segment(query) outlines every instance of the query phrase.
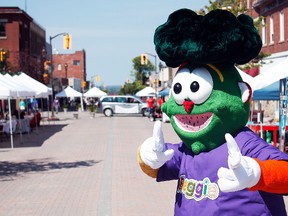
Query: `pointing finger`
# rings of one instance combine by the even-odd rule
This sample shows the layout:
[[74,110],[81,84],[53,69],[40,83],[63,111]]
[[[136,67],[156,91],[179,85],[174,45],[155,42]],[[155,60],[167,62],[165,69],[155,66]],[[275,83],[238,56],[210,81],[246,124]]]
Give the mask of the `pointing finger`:
[[228,161],[229,166],[233,169],[237,168],[240,164],[241,160],[241,156],[242,156],[239,148],[235,140],[231,135],[232,134],[227,133],[226,135],[225,133],[225,137],[227,144],[228,152],[229,156]]
[[158,151],[162,151],[160,152],[164,151],[164,140],[163,135],[161,122],[160,121],[156,121],[154,125],[153,134],[153,138],[155,142],[155,150]]

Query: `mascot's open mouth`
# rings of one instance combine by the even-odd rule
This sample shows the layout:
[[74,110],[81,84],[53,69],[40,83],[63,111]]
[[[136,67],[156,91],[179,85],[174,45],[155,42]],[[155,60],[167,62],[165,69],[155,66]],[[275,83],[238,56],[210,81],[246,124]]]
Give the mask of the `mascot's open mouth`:
[[208,113],[194,115],[178,114],[177,114],[173,117],[176,124],[181,130],[188,132],[198,132],[208,126],[212,119],[212,112],[208,112]]

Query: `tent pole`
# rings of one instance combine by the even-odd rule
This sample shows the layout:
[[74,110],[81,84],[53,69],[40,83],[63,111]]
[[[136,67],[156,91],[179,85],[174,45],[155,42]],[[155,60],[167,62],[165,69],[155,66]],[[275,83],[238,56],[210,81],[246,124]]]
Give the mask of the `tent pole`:
[[13,138],[12,123],[11,107],[11,105],[10,96],[8,99],[8,103],[9,115],[10,133],[11,147],[12,150],[14,147]]
[[20,115],[20,111],[18,108],[18,118],[19,122],[20,134],[20,142],[22,145],[23,141],[22,130],[22,121]]
[[81,107],[82,113],[84,111],[83,100],[83,96],[80,97],[81,103]]
[[49,112],[50,108],[49,110],[50,105],[49,94],[47,97],[47,108],[48,114],[47,117],[49,121]]

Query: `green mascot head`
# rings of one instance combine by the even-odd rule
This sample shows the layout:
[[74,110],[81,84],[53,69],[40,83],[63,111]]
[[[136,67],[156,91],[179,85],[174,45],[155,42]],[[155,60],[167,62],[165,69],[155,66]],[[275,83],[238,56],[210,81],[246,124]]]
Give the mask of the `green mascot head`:
[[214,149],[221,145],[225,142],[224,133],[236,134],[248,121],[251,93],[251,88],[247,83],[243,82],[239,73],[234,65],[246,63],[257,56],[262,46],[261,39],[253,24],[253,20],[249,16],[243,15],[236,17],[230,12],[223,10],[215,10],[202,17],[189,9],[181,9],[171,14],[166,23],[158,27],[155,32],[154,41],[159,58],[165,62],[167,66],[174,67],[179,67],[172,84],[170,98],[162,107],[162,111],[168,115],[174,129],[185,145],[189,148],[196,154]]

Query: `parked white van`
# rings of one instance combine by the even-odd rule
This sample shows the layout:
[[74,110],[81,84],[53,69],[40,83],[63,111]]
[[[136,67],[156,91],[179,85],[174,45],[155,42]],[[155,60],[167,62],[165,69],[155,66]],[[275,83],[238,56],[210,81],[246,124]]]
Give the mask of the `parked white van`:
[[147,103],[146,102],[142,102],[139,98],[133,96],[127,95],[113,95],[109,96],[104,96],[99,99],[98,106],[99,111],[103,113],[104,115],[109,117],[114,115],[115,114],[142,114],[144,117],[146,112],[147,107]]

